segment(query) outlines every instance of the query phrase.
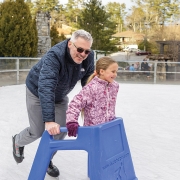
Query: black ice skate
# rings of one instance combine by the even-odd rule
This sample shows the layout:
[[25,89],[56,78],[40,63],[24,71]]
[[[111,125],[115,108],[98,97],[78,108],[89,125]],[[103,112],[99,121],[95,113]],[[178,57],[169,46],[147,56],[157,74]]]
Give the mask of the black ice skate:
[[21,163],[23,161],[24,157],[24,145],[23,147],[19,147],[19,146],[15,144],[15,140],[16,134],[13,138],[12,136],[13,148],[13,156],[15,160],[17,163]]

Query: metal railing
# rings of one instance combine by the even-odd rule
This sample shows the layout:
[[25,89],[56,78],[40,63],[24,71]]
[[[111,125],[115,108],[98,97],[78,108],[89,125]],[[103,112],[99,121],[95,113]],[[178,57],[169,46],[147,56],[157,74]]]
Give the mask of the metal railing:
[[[151,78],[151,82],[155,84],[161,81],[158,77],[163,77],[163,81],[166,81],[169,77],[170,81],[179,81],[180,83],[180,62],[172,62],[168,61],[168,62],[159,61],[155,60],[157,61],[148,61],[148,64],[151,65],[151,69],[148,71],[141,71],[141,69],[134,71],[126,70],[126,67],[124,66],[121,67],[121,70],[118,70],[118,75],[120,80],[122,80],[122,78],[120,77],[127,76],[130,78],[135,77],[133,76],[142,77],[148,73],[149,73]],[[19,84],[20,77],[20,73],[23,72],[28,72],[34,64],[35,64],[41,59],[39,58],[26,58],[4,57],[0,57],[0,80],[1,82],[1,77],[6,73],[11,73],[16,74],[16,84]],[[117,63],[123,63],[127,65],[134,64],[138,62],[139,62],[141,65],[142,61],[131,61],[127,60],[129,61],[120,61]],[[127,80],[127,77],[124,79]]]
[[[136,74],[140,74],[140,75],[149,73],[153,79],[153,83],[156,84],[159,79],[157,78],[163,76],[165,76],[164,77],[163,81],[168,80],[166,79],[173,81],[178,81],[180,84],[180,62],[175,62],[167,61],[167,62],[155,60],[156,61],[147,61],[148,64],[151,65],[150,68],[150,70],[146,71],[142,71],[141,68],[138,70],[133,71],[127,70],[126,69],[127,67],[121,67],[121,70],[118,71],[118,75],[121,76],[123,74],[131,74],[132,76]],[[136,61],[131,61],[127,60],[129,61],[118,61],[118,63],[126,63],[126,66],[128,65],[134,64],[138,62],[141,64],[144,61],[140,60],[142,61],[134,60]],[[171,76],[173,75],[174,77],[169,78],[171,74]]]
[[[42,58],[23,58],[23,57],[21,58],[17,57],[19,58],[11,57],[0,57],[0,73],[15,72],[16,72],[16,84],[20,84],[19,83],[20,72],[28,72],[34,64],[35,64]],[[20,62],[21,60],[21,64]]]

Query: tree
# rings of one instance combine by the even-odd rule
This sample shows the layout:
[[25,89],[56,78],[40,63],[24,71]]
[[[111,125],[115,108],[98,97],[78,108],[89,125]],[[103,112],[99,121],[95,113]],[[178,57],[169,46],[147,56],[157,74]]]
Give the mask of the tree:
[[60,41],[62,41],[66,39],[67,39],[64,34],[65,33],[61,33],[61,35],[59,37]]
[[51,28],[50,34],[51,40],[51,46],[53,46],[61,41],[65,40],[66,38],[62,32],[61,36],[59,36],[59,33],[55,25],[54,24]]
[[22,0],[17,0],[15,1],[11,1],[2,3],[0,7],[0,15],[1,13],[0,20],[0,54],[7,57],[12,57],[16,56],[21,57],[29,57],[36,56],[37,54],[37,31],[35,23],[32,18],[30,12],[28,5]]
[[27,3],[30,9],[31,13],[33,17],[36,17],[36,15],[38,11],[46,13],[49,13],[51,18],[50,25],[51,26],[55,24],[57,25],[60,18],[60,13],[63,9],[63,5],[60,5],[58,0],[45,0],[47,1],[41,0],[36,0],[31,2],[31,0],[27,0]]
[[83,0],[68,0],[68,2],[65,7],[64,10],[63,14],[65,18],[66,24],[67,24],[72,27],[75,28],[77,28],[77,24],[79,12],[80,12],[83,5]]
[[117,30],[115,31],[120,32],[123,30],[124,22],[124,18],[126,14],[125,10],[126,6],[123,2],[122,4],[115,2],[112,2],[108,3],[105,7],[106,11],[110,14],[110,20],[116,23]]
[[84,7],[85,7],[80,13],[78,17],[78,21],[77,23],[78,27],[84,29],[89,32],[90,32],[93,38],[93,43],[92,48],[96,50],[104,50],[106,51],[115,49],[115,46],[113,41],[111,41],[111,37],[114,33],[115,35],[116,27],[116,23],[111,21],[110,20],[110,14],[107,13],[104,6],[102,6],[101,1],[95,0],[90,0],[89,2],[85,3],[84,2]]
[[38,41],[38,35],[37,30],[36,21],[37,20],[33,19],[32,26],[33,31],[30,33],[32,33],[30,37],[31,37],[31,44],[30,42],[31,51],[30,56],[36,56],[37,55]]
[[131,15],[130,13],[126,18],[127,25],[128,29],[133,30],[135,32],[142,32],[142,31],[144,28],[144,12],[142,8],[141,7],[137,7],[133,6],[132,9]]
[[36,5],[33,7],[36,9],[36,13],[38,11],[47,12],[51,12],[55,10],[55,11],[59,11],[60,6],[59,5],[59,1],[57,0],[44,0],[46,1],[42,0],[36,0],[35,3]]
[[51,46],[53,46],[59,42],[59,33],[54,25],[51,27],[50,35],[51,39]]
[[143,9],[144,13],[144,22],[145,22],[152,25],[154,24],[158,25],[161,24],[165,25],[164,24],[175,19],[179,16],[180,12],[179,11],[179,0],[150,0],[152,1],[146,0],[135,0],[137,7]]

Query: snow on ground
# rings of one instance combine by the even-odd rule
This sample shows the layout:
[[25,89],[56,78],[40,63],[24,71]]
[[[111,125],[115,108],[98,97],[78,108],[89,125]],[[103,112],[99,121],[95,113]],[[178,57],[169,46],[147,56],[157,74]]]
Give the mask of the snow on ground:
[[[117,117],[123,117],[126,132],[136,174],[139,180],[180,180],[180,119],[180,85],[174,85],[130,84],[120,83],[120,89],[118,94],[116,110]],[[28,126],[28,120],[25,101],[25,85],[17,85],[0,87],[0,142],[1,146],[0,167],[0,180],[27,180],[30,170],[39,142],[38,140],[30,144],[25,147],[25,158],[23,162],[17,165],[14,160],[12,154],[12,135],[14,135]],[[60,169],[61,175],[58,180],[88,180],[87,175],[87,153],[84,151],[58,151],[58,152],[52,162]],[[69,95],[70,99],[81,90],[80,83],[78,83],[74,90]],[[51,180],[56,179],[47,175],[44,180]]]

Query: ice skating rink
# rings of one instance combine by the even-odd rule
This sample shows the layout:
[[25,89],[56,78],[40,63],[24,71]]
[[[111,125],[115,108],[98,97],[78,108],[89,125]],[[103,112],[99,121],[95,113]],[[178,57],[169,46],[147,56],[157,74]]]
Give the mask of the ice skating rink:
[[[126,84],[120,83],[120,88],[117,100],[116,112],[117,116],[123,118],[126,132],[136,175],[139,180],[180,180],[180,85],[163,85],[141,84]],[[28,120],[25,101],[25,84],[21,85],[5,86],[0,87],[0,143],[1,149],[0,154],[0,180],[27,180],[39,142],[38,140],[30,144],[25,147],[25,158],[23,162],[17,165],[13,159],[12,150],[12,136],[19,132],[28,126]],[[52,162],[59,168],[61,174],[59,178],[52,178],[46,174],[45,180],[52,180],[56,179],[63,180],[88,180],[87,173],[87,153],[84,151],[58,151]],[[80,83],[78,83],[74,90],[70,93],[69,97],[71,100],[73,96],[78,93],[81,88]]]

